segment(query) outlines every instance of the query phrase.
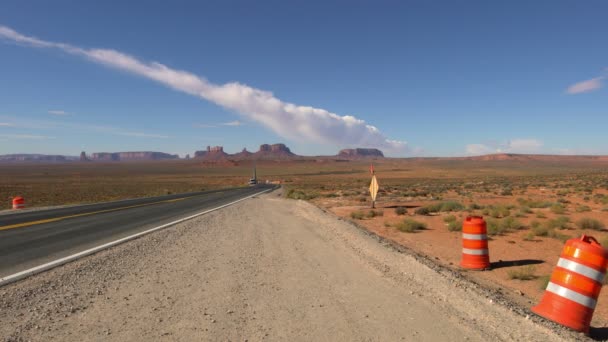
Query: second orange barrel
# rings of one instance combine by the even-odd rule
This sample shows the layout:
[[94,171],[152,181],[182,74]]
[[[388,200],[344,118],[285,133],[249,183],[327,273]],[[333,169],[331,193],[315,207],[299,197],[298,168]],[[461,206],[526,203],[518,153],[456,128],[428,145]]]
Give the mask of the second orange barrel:
[[20,209],[24,209],[25,207],[25,201],[23,197],[19,196],[16,197],[12,199],[12,208],[15,210]]
[[481,270],[490,268],[489,253],[487,237],[487,226],[483,217],[477,216],[469,216],[463,221],[462,238],[462,258],[460,264],[462,268]]

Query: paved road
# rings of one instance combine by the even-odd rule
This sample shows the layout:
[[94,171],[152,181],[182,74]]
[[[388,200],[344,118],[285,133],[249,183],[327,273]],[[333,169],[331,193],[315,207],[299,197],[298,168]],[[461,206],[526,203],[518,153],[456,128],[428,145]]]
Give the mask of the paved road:
[[5,276],[108,242],[185,217],[189,215],[225,204],[270,188],[270,186],[258,185],[260,186],[164,196],[152,198],[146,198],[46,210],[24,212],[0,216],[0,277]]

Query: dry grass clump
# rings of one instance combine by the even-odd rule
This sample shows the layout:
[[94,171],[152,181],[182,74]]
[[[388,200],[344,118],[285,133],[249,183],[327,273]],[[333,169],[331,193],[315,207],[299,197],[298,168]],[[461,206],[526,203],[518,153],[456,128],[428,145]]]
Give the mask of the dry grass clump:
[[427,225],[425,223],[417,221],[412,219],[407,218],[400,222],[396,224],[395,223],[395,228],[400,231],[402,232],[411,233],[421,230],[427,229]]
[[524,281],[537,279],[539,277],[534,274],[536,270],[534,266],[530,265],[526,266],[525,266],[514,269],[507,272],[509,279],[514,280],[522,280]]
[[395,213],[398,215],[403,215],[407,214],[407,208],[399,206],[400,207],[395,208]]
[[604,227],[603,223],[596,219],[590,218],[582,218],[576,223],[579,228],[582,229],[598,230],[599,231],[604,229]]

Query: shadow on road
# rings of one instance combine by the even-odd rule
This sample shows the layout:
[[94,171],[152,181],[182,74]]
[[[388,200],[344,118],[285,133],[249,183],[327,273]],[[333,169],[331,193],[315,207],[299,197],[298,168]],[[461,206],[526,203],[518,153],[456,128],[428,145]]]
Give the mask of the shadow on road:
[[506,261],[500,260],[497,262],[492,262],[489,266],[493,269],[518,266],[532,265],[544,263],[544,261],[543,260],[531,259],[524,259],[520,260],[516,260]]

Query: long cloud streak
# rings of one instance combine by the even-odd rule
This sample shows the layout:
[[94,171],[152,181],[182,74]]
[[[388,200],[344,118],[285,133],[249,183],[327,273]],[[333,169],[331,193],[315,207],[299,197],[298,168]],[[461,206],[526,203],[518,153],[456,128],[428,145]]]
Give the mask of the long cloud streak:
[[143,62],[134,57],[114,50],[104,49],[86,49],[66,44],[47,41],[23,35],[5,26],[0,26],[0,37],[22,45],[39,48],[56,48],[71,54],[80,56],[97,63],[138,75],[158,82],[176,90],[199,97],[236,112],[269,128],[279,135],[289,139],[355,146],[378,147],[395,153],[404,152],[407,147],[406,142],[387,139],[377,128],[353,116],[340,116],[323,109],[297,105],[281,101],[270,92],[258,89],[236,82],[219,85],[210,82],[204,78],[185,71],[172,69],[158,62]]

